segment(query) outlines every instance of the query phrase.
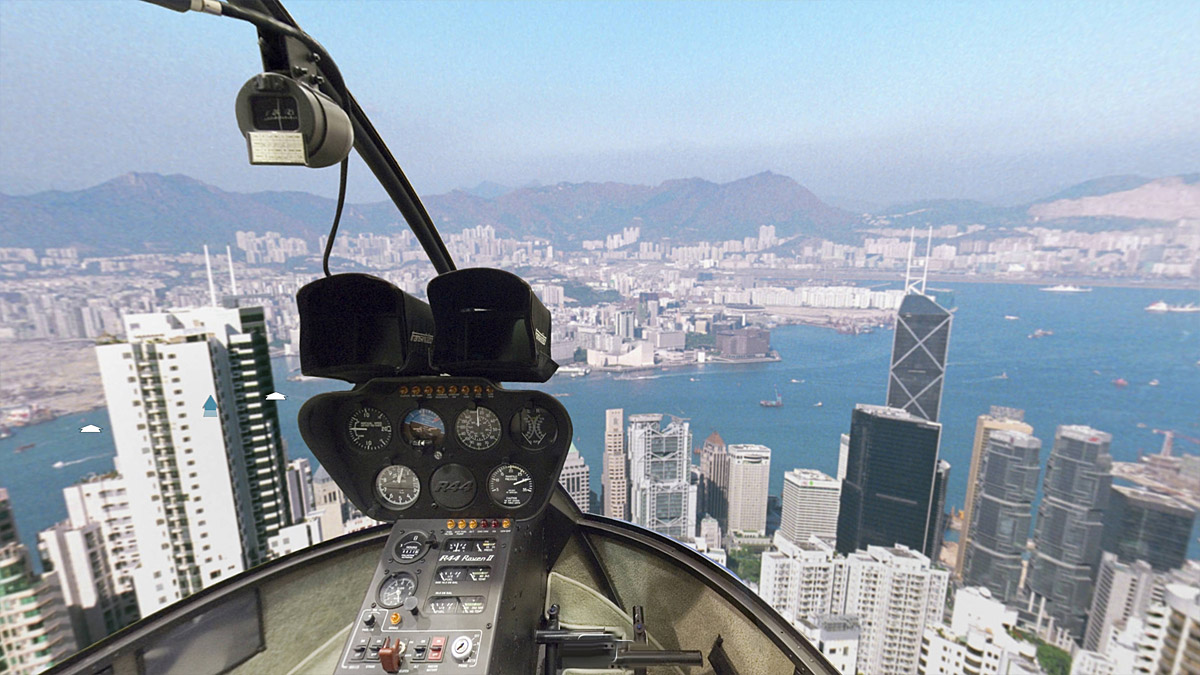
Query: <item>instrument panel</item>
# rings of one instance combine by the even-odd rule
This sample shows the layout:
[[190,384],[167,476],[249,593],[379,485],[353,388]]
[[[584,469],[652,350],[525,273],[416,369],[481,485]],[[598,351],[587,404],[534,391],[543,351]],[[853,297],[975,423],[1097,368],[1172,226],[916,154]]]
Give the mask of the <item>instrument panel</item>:
[[320,462],[362,512],[378,520],[391,521],[400,518],[437,518],[469,511],[474,515],[521,520],[537,515],[547,503],[566,456],[573,431],[566,410],[552,397],[540,391],[511,391],[483,378],[441,377],[377,378],[350,391],[321,394],[307,401],[298,416],[301,434]]

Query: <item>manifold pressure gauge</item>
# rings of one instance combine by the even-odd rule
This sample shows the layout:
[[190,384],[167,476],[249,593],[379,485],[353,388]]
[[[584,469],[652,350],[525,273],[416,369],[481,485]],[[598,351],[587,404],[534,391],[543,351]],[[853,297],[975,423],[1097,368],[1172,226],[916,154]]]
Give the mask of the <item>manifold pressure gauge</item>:
[[499,506],[510,509],[516,509],[524,506],[532,499],[534,491],[534,482],[528,470],[515,464],[507,464],[496,467],[490,474],[488,481],[488,491],[493,501]]
[[390,465],[381,470],[376,479],[375,486],[377,495],[384,505],[392,509],[399,510],[406,509],[416,502],[420,494],[420,481],[415,472],[407,466],[401,465]]

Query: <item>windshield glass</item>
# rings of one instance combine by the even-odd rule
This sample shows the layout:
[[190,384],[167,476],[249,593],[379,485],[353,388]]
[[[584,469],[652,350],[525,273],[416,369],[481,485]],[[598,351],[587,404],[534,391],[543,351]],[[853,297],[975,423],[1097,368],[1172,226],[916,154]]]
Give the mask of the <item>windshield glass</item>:
[[[1111,658],[1091,590],[1100,575],[1144,561],[1159,584],[1200,585],[1195,511],[1200,502],[1200,98],[1196,3],[1004,3],[358,3],[301,2],[288,10],[334,57],[348,86],[416,188],[458,267],[499,267],[523,277],[552,314],[551,350],[558,372],[538,388],[558,398],[572,416],[575,442],[561,481],[584,511],[629,521],[706,551],[804,631],[865,610],[849,604],[803,608],[775,575],[810,549],[844,562],[906,550],[932,579],[930,607],[978,586],[1011,609],[1024,639]],[[0,634],[0,664],[33,673],[139,619],[255,566],[376,523],[347,501],[301,439],[295,418],[306,399],[351,385],[301,374],[296,291],[321,276],[321,255],[337,203],[338,171],[250,165],[233,110],[237,91],[263,68],[255,32],[249,23],[125,2],[0,3],[0,571],[0,602],[41,598],[26,639]],[[352,153],[345,210],[329,263],[334,273],[370,273],[423,300],[434,268],[372,172]],[[384,422],[366,412],[347,432],[361,448],[384,442]],[[409,435],[458,433],[439,419],[393,420]],[[858,670],[883,669],[876,643],[857,643]],[[941,613],[921,616],[921,629],[941,626]],[[493,421],[475,420],[483,444]]]

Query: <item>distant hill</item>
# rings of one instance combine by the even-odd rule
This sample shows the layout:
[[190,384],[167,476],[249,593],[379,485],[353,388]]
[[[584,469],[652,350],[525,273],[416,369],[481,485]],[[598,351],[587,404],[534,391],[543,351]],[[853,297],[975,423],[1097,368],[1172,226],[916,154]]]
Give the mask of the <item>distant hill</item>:
[[[990,228],[1030,225],[1091,229],[1136,227],[1149,221],[1200,218],[1200,174],[1153,179],[1136,176],[1116,176],[1091,180],[1025,206],[1001,207],[970,200],[930,200],[897,205],[862,216],[828,205],[790,177],[768,171],[724,184],[696,178],[672,180],[653,186],[614,183],[564,183],[510,188],[493,183],[422,198],[427,209],[444,235],[486,223],[503,236],[540,236],[565,246],[600,238],[629,226],[641,227],[643,239],[684,242],[754,237],[760,225],[775,225],[778,236],[853,241],[862,228],[984,224]],[[196,251],[204,243],[217,246],[234,241],[237,230],[272,231],[314,242],[329,229],[335,200],[299,192],[230,193],[186,176],[130,173],[90,188],[71,192],[52,191],[25,196],[0,196],[0,247],[77,247],[86,254]],[[407,227],[391,202],[346,205],[342,232],[391,233]]]
[[[443,234],[490,223],[504,236],[535,235],[563,243],[599,238],[628,226],[640,226],[644,237],[688,241],[756,236],[758,225],[775,225],[780,237],[803,233],[839,239],[847,238],[856,216],[822,203],[815,195],[788,177],[767,172],[722,185],[698,179],[668,181],[656,187],[615,183],[565,183],[508,190],[495,184],[481,184],[470,193],[459,190],[422,199]],[[231,243],[237,230],[274,231],[313,242],[327,230],[335,208],[334,200],[298,192],[232,193],[185,176],[131,173],[83,190],[0,197],[0,247],[78,247],[89,254],[195,250],[203,244]],[[342,231],[386,233],[405,226],[401,217],[389,202],[346,206]]]

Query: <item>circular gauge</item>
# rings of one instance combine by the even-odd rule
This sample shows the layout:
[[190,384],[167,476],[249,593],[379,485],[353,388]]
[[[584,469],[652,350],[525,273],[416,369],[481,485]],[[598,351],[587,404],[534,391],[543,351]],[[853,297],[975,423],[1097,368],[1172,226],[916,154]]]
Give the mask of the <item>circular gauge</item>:
[[455,425],[455,431],[459,441],[467,448],[478,451],[488,450],[499,442],[502,435],[502,427],[499,419],[493,411],[485,407],[478,406],[473,409],[465,410],[458,416]]
[[528,405],[520,410],[512,419],[510,423],[510,434],[517,443],[526,449],[533,451],[541,450],[551,445],[557,438],[558,428],[554,415],[544,408],[533,405]]
[[383,503],[390,508],[402,510],[407,508],[417,501],[420,493],[420,481],[412,469],[403,465],[390,465],[381,470],[376,479],[376,493]]
[[489,494],[495,503],[505,508],[514,509],[524,506],[532,499],[534,488],[533,480],[529,472],[522,467],[514,464],[507,464],[496,467],[489,476],[488,483]]
[[356,446],[364,450],[378,450],[384,448],[390,443],[392,436],[392,422],[382,410],[364,406],[352,413],[348,423],[348,432],[351,442]]
[[432,410],[425,408],[419,408],[409,412],[405,417],[402,426],[402,434],[406,442],[419,449],[433,447],[440,444],[445,434],[445,426],[439,415]]
[[414,594],[416,589],[416,579],[408,573],[401,573],[385,579],[380,586],[377,594],[378,604],[384,608],[391,609],[399,607],[406,599]]

